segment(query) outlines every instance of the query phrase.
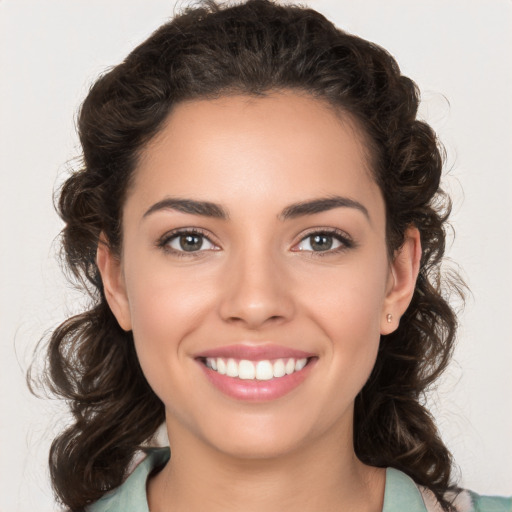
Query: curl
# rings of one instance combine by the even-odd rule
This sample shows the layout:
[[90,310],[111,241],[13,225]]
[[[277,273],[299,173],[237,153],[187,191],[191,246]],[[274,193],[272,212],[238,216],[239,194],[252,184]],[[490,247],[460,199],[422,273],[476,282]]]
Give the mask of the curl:
[[95,258],[101,232],[106,236],[111,250],[119,255],[122,244],[122,207],[142,152],[177,103],[196,98],[213,98],[227,94],[263,95],[271,91],[294,90],[320,99],[356,122],[367,143],[369,164],[385,199],[388,254],[392,259],[410,226],[419,228],[422,246],[420,272],[412,302],[395,332],[382,338],[375,368],[355,402],[354,445],[359,458],[370,465],[397,467],[434,492],[447,511],[451,508],[444,494],[455,487],[451,479],[451,458],[423,401],[425,393],[445,369],[453,350],[457,321],[446,297],[451,289],[462,294],[460,282],[443,281],[441,270],[450,204],[440,188],[444,152],[430,126],[416,119],[420,95],[414,82],[402,75],[396,62],[382,47],[341,31],[316,11],[262,0],[250,0],[230,8],[210,1],[188,10],[160,28],[122,62],[99,79],[91,89],[80,111],[78,126],[83,153],[83,167],[70,177],[61,190],[58,208],[65,225],[62,235],[63,253],[73,276],[86,286],[94,303],[90,310],[63,323],[51,336],[48,350],[49,388],[69,403],[74,422],[53,443],[50,458],[52,480],[56,494],[70,509],[79,510],[122,482],[135,449],[149,441],[164,418],[163,405],[146,382],[136,357],[132,335],[121,330],[107,305]]

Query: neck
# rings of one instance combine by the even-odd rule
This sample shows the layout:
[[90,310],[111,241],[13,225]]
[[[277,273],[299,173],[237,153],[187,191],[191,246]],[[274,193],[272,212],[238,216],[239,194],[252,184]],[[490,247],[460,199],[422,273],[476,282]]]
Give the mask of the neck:
[[148,499],[151,512],[203,512],[207,508],[209,512],[253,511],[278,512],[295,511],[308,512],[349,510],[360,512],[378,512],[382,510],[385,481],[385,470],[364,465],[355,456],[350,439],[341,446],[339,436],[334,445],[325,434],[321,439],[305,448],[278,457],[261,459],[234,457],[220,452],[198,440],[185,430],[172,429],[171,459],[164,469],[148,482]]

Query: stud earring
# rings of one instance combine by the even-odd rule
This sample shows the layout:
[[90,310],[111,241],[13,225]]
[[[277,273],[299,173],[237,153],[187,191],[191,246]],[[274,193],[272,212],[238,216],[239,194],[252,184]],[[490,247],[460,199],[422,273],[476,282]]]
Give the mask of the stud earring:
[[392,321],[392,314],[387,314],[386,318],[388,323],[391,323]]

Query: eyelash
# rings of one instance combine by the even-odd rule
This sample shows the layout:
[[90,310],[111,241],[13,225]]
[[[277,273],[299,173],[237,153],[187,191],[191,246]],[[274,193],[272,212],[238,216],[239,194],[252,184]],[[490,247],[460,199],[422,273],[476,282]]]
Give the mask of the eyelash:
[[[201,249],[197,251],[191,251],[177,250],[170,247],[169,243],[175,239],[182,236],[191,235],[199,236],[205,239],[213,245],[217,246],[211,239],[209,235],[203,230],[199,228],[180,228],[164,234],[157,242],[156,245],[166,252],[178,257],[200,257],[206,251],[210,251],[213,249]],[[340,247],[323,251],[303,251],[301,248],[292,252],[309,252],[311,257],[324,257],[330,255],[337,254],[356,247],[357,245],[348,234],[338,229],[320,229],[316,228],[306,233],[294,246],[295,247],[306,240],[316,235],[322,235],[334,238],[341,243]]]
[[174,249],[169,246],[170,242],[179,237],[189,235],[193,235],[201,237],[209,241],[212,245],[217,246],[211,239],[207,232],[199,228],[179,228],[163,235],[157,242],[157,246],[166,252],[178,257],[199,257],[203,254],[205,250],[191,251],[178,250]]
[[357,247],[357,246],[353,239],[346,233],[338,229],[332,228],[322,229],[314,228],[302,236],[299,242],[294,245],[295,247],[304,241],[316,235],[322,235],[334,238],[336,240],[341,243],[340,247],[323,251],[303,251],[299,249],[293,252],[309,252],[311,257],[324,257],[335,254],[338,254]]

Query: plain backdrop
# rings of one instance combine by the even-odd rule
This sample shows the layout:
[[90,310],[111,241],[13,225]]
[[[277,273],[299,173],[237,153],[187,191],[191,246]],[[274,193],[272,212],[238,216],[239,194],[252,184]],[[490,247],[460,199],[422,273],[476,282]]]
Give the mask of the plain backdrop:
[[[512,90],[512,2],[508,0],[361,0],[311,0],[307,3],[325,14],[339,26],[382,45],[396,57],[404,73],[416,80],[423,93],[421,116],[433,125],[446,146],[448,156],[444,186],[455,197],[452,223],[457,235],[448,248],[449,257],[459,264],[472,291],[464,313],[460,315],[461,329],[454,361],[437,390],[429,398],[443,436],[460,468],[461,484],[482,493],[512,494],[512,291]],[[61,225],[52,205],[52,196],[79,151],[74,126],[75,112],[93,80],[109,66],[115,64],[173,13],[174,0],[0,0],[0,512],[54,511],[46,466],[49,442],[66,420],[63,407],[54,400],[33,398],[27,390],[24,376],[37,341],[69,314],[80,310],[80,297],[65,280],[55,259],[59,248],[55,241]]]

